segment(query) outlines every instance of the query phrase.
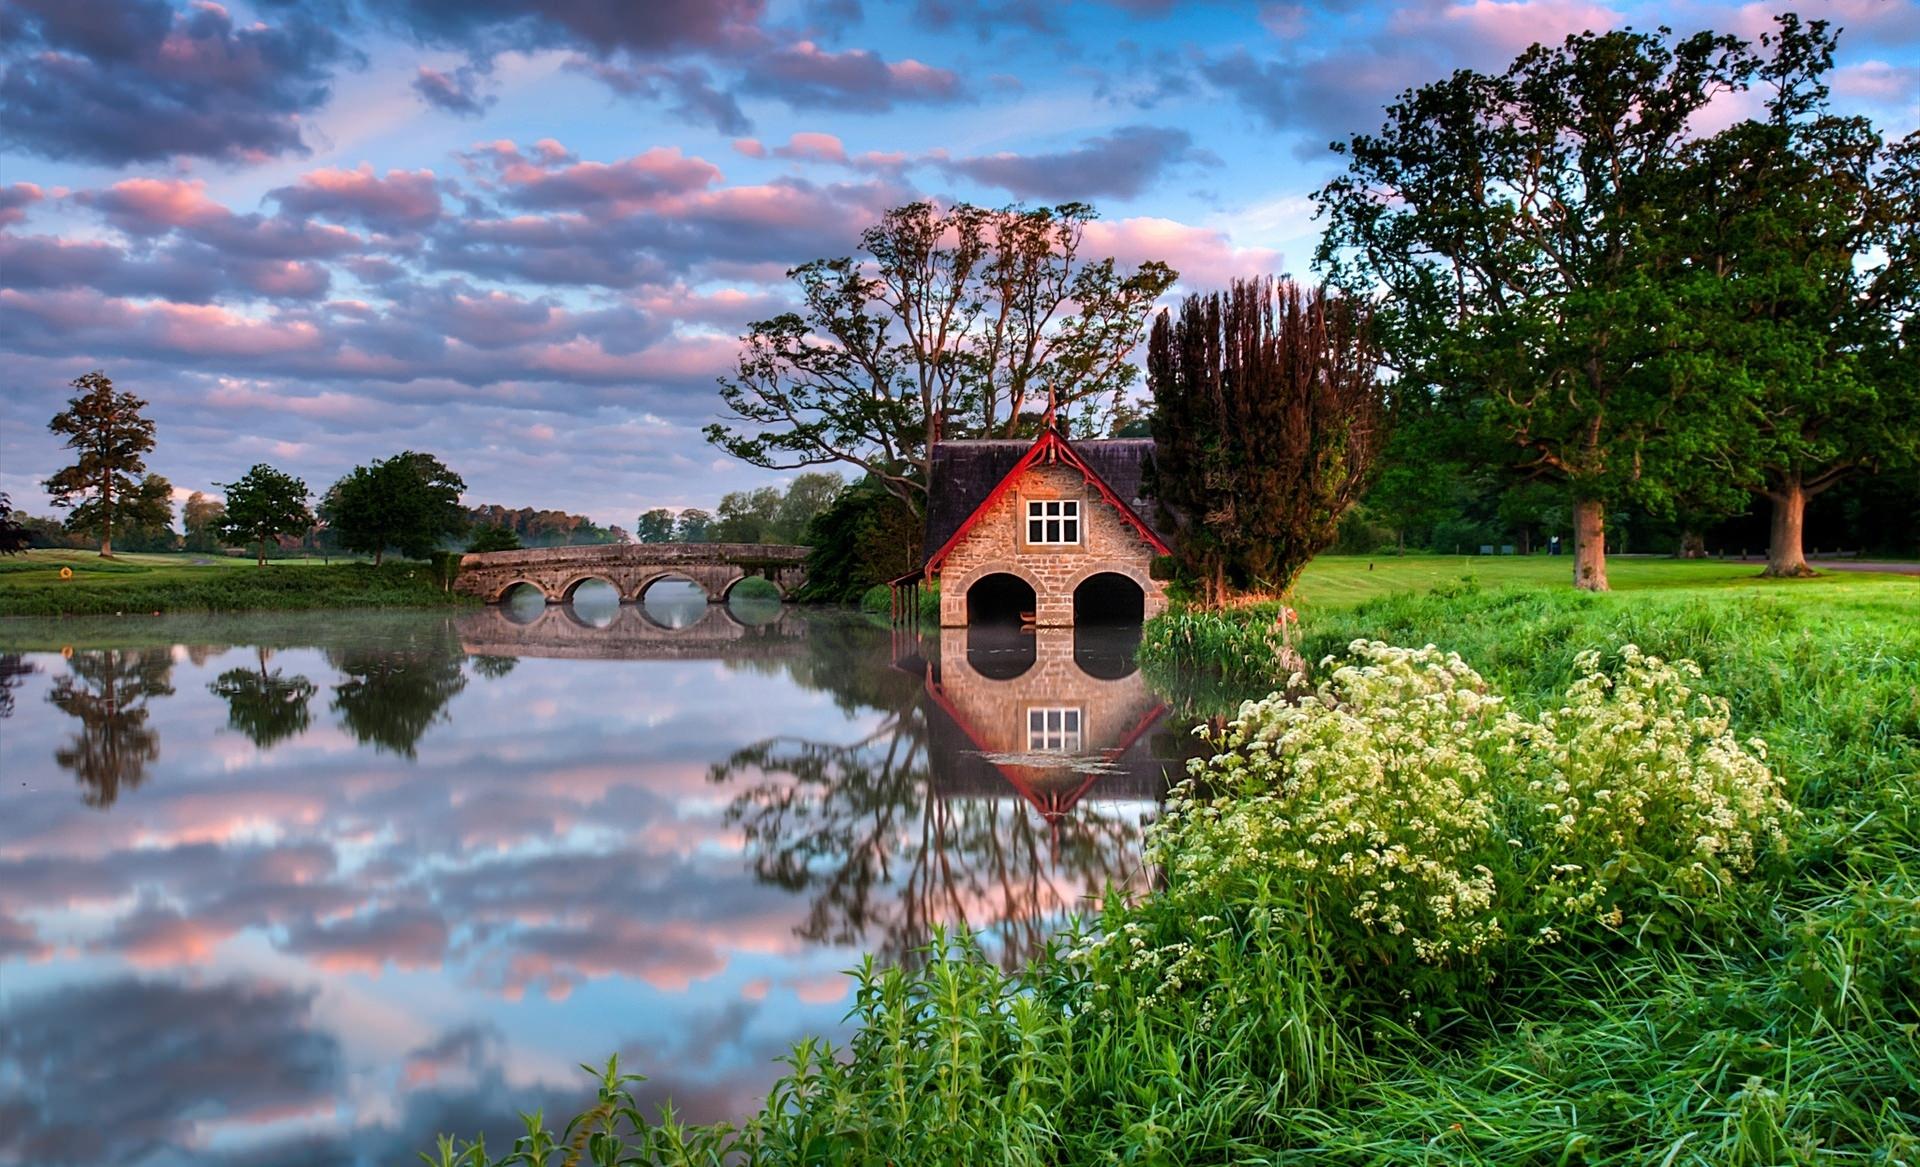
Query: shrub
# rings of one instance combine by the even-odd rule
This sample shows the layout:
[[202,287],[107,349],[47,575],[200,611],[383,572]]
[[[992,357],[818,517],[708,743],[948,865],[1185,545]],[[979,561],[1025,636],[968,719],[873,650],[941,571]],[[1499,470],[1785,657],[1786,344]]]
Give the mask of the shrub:
[[1194,781],[1175,795],[1155,839],[1153,857],[1167,872],[1167,892],[1191,919],[1246,903],[1267,903],[1303,922],[1331,960],[1380,1000],[1461,992],[1486,979],[1513,947],[1557,943],[1569,932],[1668,930],[1679,915],[1689,924],[1707,902],[1730,895],[1762,855],[1780,853],[1791,810],[1757,740],[1739,743],[1729,730],[1725,703],[1696,693],[1687,683],[1699,670],[1623,648],[1611,674],[1589,652],[1561,707],[1528,719],[1512,711],[1459,656],[1355,640],[1344,662],[1304,701],[1275,697],[1247,704],[1216,740],[1217,754],[1193,763]]

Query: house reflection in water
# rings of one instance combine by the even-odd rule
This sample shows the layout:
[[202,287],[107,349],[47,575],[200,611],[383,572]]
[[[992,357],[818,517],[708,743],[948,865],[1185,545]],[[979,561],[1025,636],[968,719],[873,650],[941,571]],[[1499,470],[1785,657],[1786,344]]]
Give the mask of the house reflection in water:
[[1057,841],[1059,825],[1085,802],[1126,802],[1157,807],[1168,787],[1173,732],[1167,725],[1167,706],[1150,690],[1132,662],[1139,626],[1020,629],[1003,624],[941,629],[937,659],[925,665],[932,794],[941,800],[1021,798],[1053,826]]

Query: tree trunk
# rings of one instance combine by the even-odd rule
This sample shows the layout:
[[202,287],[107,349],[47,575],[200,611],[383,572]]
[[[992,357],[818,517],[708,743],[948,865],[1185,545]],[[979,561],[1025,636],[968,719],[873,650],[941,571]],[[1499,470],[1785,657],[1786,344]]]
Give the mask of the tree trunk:
[[258,544],[257,566],[264,567],[266,562],[265,555],[265,540],[261,539]]
[[373,566],[377,567],[381,566],[384,550],[383,546],[376,549]]
[[1578,499],[1573,503],[1574,583],[1577,589],[1593,591],[1609,591],[1606,573],[1604,503],[1597,499]]
[[112,494],[112,478],[110,472],[102,485],[102,520],[101,543],[99,555],[104,558],[112,558],[111,534],[113,519]]
[[1704,536],[1696,531],[1683,529],[1675,557],[1685,559],[1701,559],[1706,557]]
[[1763,577],[1792,578],[1809,577],[1817,574],[1806,561],[1803,548],[1805,510],[1808,494],[1798,475],[1789,475],[1778,490],[1767,491],[1772,504],[1771,524],[1767,566],[1762,573]]

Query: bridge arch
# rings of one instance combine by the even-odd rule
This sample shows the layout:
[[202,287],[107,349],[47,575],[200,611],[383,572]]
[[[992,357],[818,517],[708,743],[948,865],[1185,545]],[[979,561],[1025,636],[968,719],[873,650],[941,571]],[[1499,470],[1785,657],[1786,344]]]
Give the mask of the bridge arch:
[[622,597],[636,604],[644,603],[647,594],[654,586],[663,582],[676,581],[691,584],[706,602],[713,603],[714,598],[706,586],[689,571],[670,569],[644,575],[634,587],[630,596]]
[[724,604],[730,601],[737,586],[750,579],[760,579],[772,585],[781,603],[789,602],[788,588],[782,586],[779,581],[768,576],[749,573],[742,573],[728,581],[721,590],[718,597],[719,601]]
[[543,584],[531,577],[520,576],[512,578],[492,591],[486,598],[486,603],[495,604],[506,602],[517,588],[524,587],[532,588],[542,596],[543,601],[551,602],[551,595]]
[[620,589],[618,583],[608,575],[597,572],[584,572],[573,575],[557,592],[562,602],[572,601],[578,589],[583,585],[594,582],[606,583],[619,597]]

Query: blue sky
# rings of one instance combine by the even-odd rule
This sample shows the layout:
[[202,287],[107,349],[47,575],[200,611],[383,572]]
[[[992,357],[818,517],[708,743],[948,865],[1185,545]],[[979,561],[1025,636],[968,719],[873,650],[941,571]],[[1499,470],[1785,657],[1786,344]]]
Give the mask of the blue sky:
[[[1499,68],[1533,40],[1620,25],[1761,34],[1773,6],[1517,0],[1191,4],[1144,0],[1102,3],[689,0],[412,0],[169,4],[166,0],[0,0],[0,347],[8,374],[0,414],[0,486],[29,511],[47,510],[38,482],[62,463],[46,424],[75,376],[97,366],[151,402],[160,440],[149,466],[185,491],[229,480],[262,459],[302,475],[317,492],[354,464],[410,447],[432,450],[466,477],[469,502],[563,508],[624,526],[646,507],[712,506],[723,491],[782,478],[728,461],[699,437],[719,406],[713,387],[747,322],[785,308],[784,269],[812,257],[843,254],[879,211],[917,197],[1034,204],[1081,198],[1101,210],[1090,251],[1173,263],[1187,291],[1262,272],[1310,273],[1313,192],[1334,170],[1328,140],[1376,127],[1386,98],[1460,67]],[[1920,126],[1920,0],[1832,0],[1796,8],[1844,27],[1834,101],[1899,135]]]

